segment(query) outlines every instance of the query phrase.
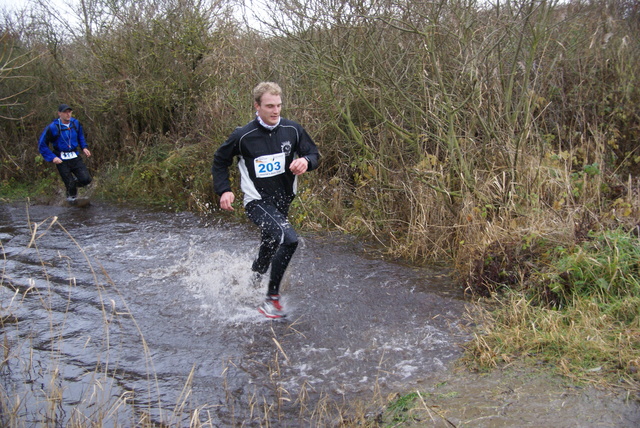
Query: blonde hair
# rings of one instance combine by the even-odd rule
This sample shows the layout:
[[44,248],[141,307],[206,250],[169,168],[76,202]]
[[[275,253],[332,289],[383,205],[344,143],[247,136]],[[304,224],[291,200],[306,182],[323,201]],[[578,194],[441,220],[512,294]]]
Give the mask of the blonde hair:
[[261,104],[261,98],[265,93],[269,93],[273,95],[281,95],[282,91],[280,87],[277,83],[271,82],[260,82],[253,90],[253,97],[255,102],[259,105]]

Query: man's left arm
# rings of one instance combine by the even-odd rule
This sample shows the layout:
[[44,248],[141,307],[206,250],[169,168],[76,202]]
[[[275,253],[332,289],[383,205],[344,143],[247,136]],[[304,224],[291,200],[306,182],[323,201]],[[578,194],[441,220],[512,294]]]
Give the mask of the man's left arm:
[[[318,167],[320,155],[317,147],[314,142],[305,130],[301,128],[299,148],[298,149],[298,154],[299,158],[296,160],[302,160],[301,162],[306,161],[306,167],[304,172],[312,171]],[[292,171],[295,175],[295,172],[292,167]]]
[[83,152],[87,157],[91,157],[91,152],[89,151],[88,146],[86,142],[83,130],[83,128],[80,122],[78,120],[77,125],[77,129],[78,142]]

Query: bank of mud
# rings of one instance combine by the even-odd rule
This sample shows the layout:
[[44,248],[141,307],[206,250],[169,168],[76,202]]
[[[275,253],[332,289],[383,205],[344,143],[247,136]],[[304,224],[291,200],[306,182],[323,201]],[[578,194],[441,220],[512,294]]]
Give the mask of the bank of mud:
[[[548,370],[513,365],[506,368],[496,369],[488,373],[472,373],[462,368],[452,369],[440,377],[439,382],[428,384],[418,390],[405,391],[389,398],[392,404],[376,418],[376,425],[387,427],[463,427],[486,428],[513,427],[561,427],[565,428],[600,427],[632,428],[640,426],[640,392],[621,388],[600,388],[590,385],[578,385],[561,376],[553,374]],[[412,402],[404,409],[396,404],[410,396]]]

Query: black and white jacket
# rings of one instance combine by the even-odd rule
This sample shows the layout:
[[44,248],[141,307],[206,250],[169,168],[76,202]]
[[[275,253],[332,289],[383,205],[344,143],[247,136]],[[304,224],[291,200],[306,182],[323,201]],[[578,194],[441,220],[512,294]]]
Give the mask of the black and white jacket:
[[319,159],[319,152],[314,142],[302,126],[293,121],[281,118],[279,124],[272,130],[263,127],[256,118],[245,126],[237,128],[215,153],[212,168],[212,174],[215,192],[219,195],[232,190],[229,178],[229,168],[237,156],[238,166],[241,176],[241,189],[244,194],[244,205],[254,200],[266,200],[278,205],[283,202],[288,205],[295,196],[297,188],[297,177],[289,169],[291,162],[298,157],[305,157],[308,162],[308,172],[318,167]]

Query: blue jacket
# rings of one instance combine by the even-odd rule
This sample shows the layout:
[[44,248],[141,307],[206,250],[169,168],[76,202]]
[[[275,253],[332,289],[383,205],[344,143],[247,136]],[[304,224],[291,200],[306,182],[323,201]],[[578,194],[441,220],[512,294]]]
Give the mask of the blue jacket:
[[78,120],[72,117],[68,127],[62,124],[60,119],[53,120],[44,130],[39,139],[39,150],[43,157],[47,162],[51,162],[55,157],[59,157],[62,152],[77,152],[81,149],[88,148],[84,135],[82,126]]

